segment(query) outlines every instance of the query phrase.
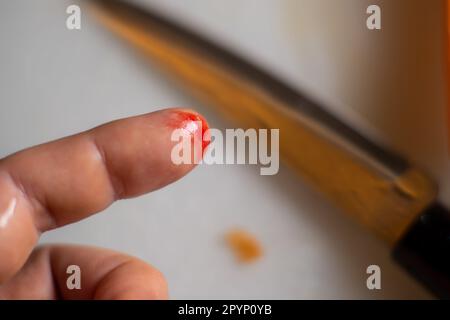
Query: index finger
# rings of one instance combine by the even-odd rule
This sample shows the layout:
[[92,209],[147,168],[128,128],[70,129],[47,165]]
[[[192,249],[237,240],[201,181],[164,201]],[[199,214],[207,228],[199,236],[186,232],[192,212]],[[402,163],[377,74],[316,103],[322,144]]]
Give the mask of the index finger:
[[25,150],[0,160],[0,283],[11,277],[21,268],[37,241],[40,234],[44,231],[77,221],[105,209],[115,200],[138,196],[166,185],[180,178],[192,169],[196,164],[174,164],[171,160],[171,151],[176,142],[171,141],[171,135],[174,129],[187,127],[192,135],[202,134],[208,126],[203,118],[195,112],[181,109],[169,109],[144,115],[116,121],[76,135]]

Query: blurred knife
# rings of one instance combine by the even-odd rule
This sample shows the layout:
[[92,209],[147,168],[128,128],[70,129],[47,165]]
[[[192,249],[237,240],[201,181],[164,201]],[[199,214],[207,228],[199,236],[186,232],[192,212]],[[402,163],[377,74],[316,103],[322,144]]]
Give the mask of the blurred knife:
[[197,98],[215,107],[243,127],[252,128],[280,128],[280,154],[284,162],[346,212],[387,242],[391,246],[394,258],[439,297],[450,298],[450,215],[446,209],[436,202],[436,186],[423,172],[409,165],[407,161],[367,140],[307,97],[251,63],[239,57],[215,43],[152,11],[117,0],[94,0],[89,2],[93,13],[106,27],[142,52]]

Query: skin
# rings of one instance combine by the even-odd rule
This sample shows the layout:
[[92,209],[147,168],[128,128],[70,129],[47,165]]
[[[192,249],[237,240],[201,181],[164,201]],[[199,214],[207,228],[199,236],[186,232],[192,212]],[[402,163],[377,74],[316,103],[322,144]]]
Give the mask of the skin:
[[[0,299],[166,299],[168,294],[166,281],[160,272],[145,262],[127,255],[108,250],[84,246],[56,245],[34,248],[41,233],[85,218],[103,210],[117,200],[136,197],[160,188],[177,180],[192,170],[195,165],[186,164],[176,165],[172,163],[170,156],[172,148],[177,142],[172,142],[170,136],[174,129],[183,127],[191,120],[205,121],[193,111],[178,109],[168,109],[144,115],[116,121],[79,134],[24,150],[0,160]],[[66,284],[68,276],[65,269],[72,264],[80,266],[82,274],[82,290],[68,290]]]

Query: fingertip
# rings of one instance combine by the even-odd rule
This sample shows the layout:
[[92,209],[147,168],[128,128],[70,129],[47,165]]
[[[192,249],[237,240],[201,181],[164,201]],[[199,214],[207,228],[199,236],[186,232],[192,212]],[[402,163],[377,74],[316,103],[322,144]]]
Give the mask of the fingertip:
[[152,266],[136,258],[132,259],[123,263],[108,273],[99,284],[96,290],[93,298],[99,300],[164,300],[168,299],[168,287],[167,282],[163,274],[158,270]]
[[[198,112],[193,109],[187,108],[173,108],[167,109],[171,114],[169,119],[168,125],[174,129],[183,129],[187,131],[192,135],[198,134],[199,139],[201,139],[202,143],[202,151],[204,151],[209,144],[210,140],[206,133],[209,129],[209,125],[205,117]],[[196,122],[201,125],[192,126],[191,123]]]

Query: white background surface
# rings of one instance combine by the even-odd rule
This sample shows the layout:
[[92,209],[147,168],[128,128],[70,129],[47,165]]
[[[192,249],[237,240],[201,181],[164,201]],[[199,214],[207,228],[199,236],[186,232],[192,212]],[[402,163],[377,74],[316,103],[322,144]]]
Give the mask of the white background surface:
[[[282,166],[277,176],[263,177],[256,166],[201,166],[183,180],[147,196],[115,204],[103,213],[44,235],[42,242],[70,242],[108,247],[140,257],[158,267],[168,278],[171,298],[428,298],[428,294],[390,260],[388,248],[347,219]],[[443,200],[447,199],[447,165],[441,56],[432,53],[440,47],[440,32],[425,33],[440,25],[438,1],[425,10],[417,1],[410,1],[410,10],[402,11],[407,22],[394,18],[402,5],[385,5],[386,18],[383,33],[372,34],[365,30],[365,2],[353,0],[339,1],[276,0],[214,1],[152,0],[147,2],[214,37],[324,101],[335,112],[356,126],[364,129],[429,170],[443,184]],[[20,149],[90,128],[105,121],[147,112],[170,106],[194,106],[206,116],[213,127],[230,127],[204,106],[184,95],[140,59],[125,45],[101,27],[83,11],[81,31],[68,31],[65,27],[65,9],[72,1],[12,1],[0,0],[0,157]],[[238,265],[223,241],[224,232],[235,226],[242,227],[256,235],[264,245],[265,257],[257,263],[246,266]],[[382,291],[367,291],[365,269],[370,264],[380,265],[382,272]],[[423,14],[420,26],[407,27],[417,14]]]

